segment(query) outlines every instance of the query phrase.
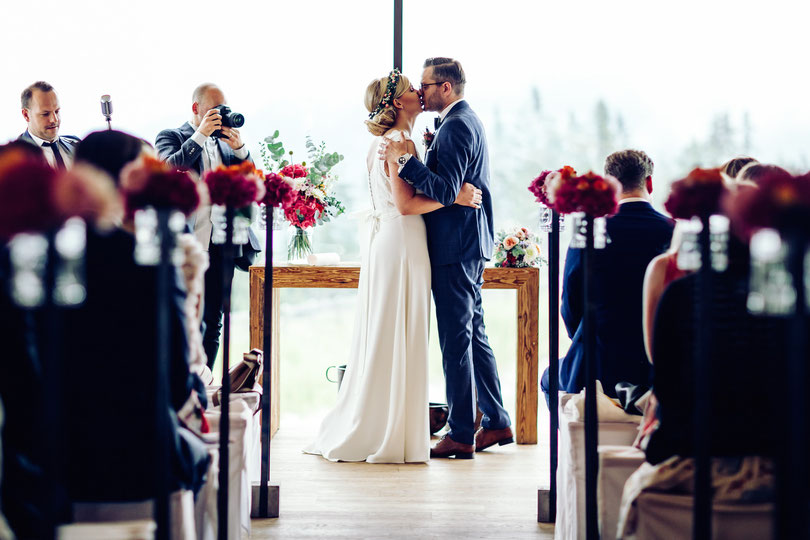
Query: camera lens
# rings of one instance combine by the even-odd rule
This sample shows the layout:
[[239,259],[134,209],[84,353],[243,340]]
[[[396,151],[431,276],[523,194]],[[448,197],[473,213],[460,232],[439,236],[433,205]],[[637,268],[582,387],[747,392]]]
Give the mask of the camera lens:
[[245,122],[245,119],[243,115],[239,113],[232,113],[228,115],[230,123],[232,127],[239,128],[243,126]]

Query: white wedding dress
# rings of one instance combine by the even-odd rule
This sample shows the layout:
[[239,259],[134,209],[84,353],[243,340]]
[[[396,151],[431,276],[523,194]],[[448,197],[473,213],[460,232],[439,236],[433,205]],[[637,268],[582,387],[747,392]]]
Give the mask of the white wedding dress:
[[[384,161],[378,159],[377,150],[383,137],[376,137],[368,153],[369,186],[373,209],[370,219],[369,241],[359,279],[357,311],[351,350],[336,405],[323,420],[316,440],[303,451],[335,461],[366,461],[370,463],[426,462],[429,458],[428,381],[428,336],[431,277],[424,221],[420,215],[403,216],[396,209],[389,178],[385,174]],[[402,132],[389,132],[386,136],[397,139],[402,137]]]

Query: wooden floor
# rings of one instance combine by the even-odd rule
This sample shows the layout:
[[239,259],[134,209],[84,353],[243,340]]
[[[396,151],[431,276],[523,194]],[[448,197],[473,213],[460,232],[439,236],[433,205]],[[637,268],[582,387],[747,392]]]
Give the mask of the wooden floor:
[[271,482],[280,486],[280,517],[276,519],[253,519],[252,539],[277,538],[356,538],[485,539],[553,538],[553,525],[537,524],[537,488],[548,476],[548,450],[542,445],[507,445],[476,454],[473,460],[433,460],[427,464],[395,465],[356,463],[332,463],[318,456],[301,454],[300,450],[312,437],[311,433],[297,434],[285,425],[274,438],[271,453]]

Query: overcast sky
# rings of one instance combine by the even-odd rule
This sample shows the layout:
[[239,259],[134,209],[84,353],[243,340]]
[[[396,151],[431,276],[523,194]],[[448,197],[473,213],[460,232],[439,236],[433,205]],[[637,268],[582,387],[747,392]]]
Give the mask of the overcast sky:
[[[244,136],[252,145],[276,128],[302,148],[305,133],[328,141],[361,165],[369,138],[363,127],[362,93],[370,79],[385,75],[392,64],[392,0],[179,2],[147,0],[122,5],[98,0],[71,2],[43,0],[35,3],[5,2],[0,27],[4,72],[0,86],[0,140],[12,139],[25,129],[18,98],[25,85],[42,78],[57,87],[63,109],[62,134],[82,135],[104,126],[98,103],[100,94],[111,93],[114,105],[113,125],[152,140],[160,129],[178,126],[189,117],[191,90],[207,79],[221,85],[232,107],[247,115]],[[556,111],[590,111],[598,98],[622,112],[635,145],[654,148],[673,147],[704,136],[713,113],[728,111],[737,119],[745,110],[751,114],[758,149],[768,159],[798,155],[810,140],[806,23],[810,18],[810,2],[671,1],[517,1],[405,0],[405,72],[418,82],[424,56],[451,55],[462,60],[468,75],[468,98],[485,120],[495,104],[506,107],[524,100],[531,85],[540,87],[546,107]]]

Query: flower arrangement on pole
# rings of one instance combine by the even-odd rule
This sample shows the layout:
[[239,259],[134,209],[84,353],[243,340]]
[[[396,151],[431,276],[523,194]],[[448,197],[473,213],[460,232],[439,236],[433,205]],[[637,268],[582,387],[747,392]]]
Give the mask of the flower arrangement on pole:
[[244,244],[248,242],[248,229],[251,222],[253,203],[261,201],[265,195],[265,184],[263,172],[257,169],[252,163],[247,161],[237,165],[219,167],[206,173],[204,180],[208,188],[212,205],[211,218],[214,228],[212,235],[212,242],[223,245],[226,241],[226,209],[231,207],[234,211],[233,228],[233,244]]
[[288,247],[288,260],[301,260],[313,251],[309,229],[327,222],[343,213],[345,209],[344,205],[334,194],[334,185],[338,179],[331,169],[345,158],[336,152],[327,152],[325,142],[316,145],[308,135],[306,139],[307,156],[310,162],[293,163],[293,152],[285,150],[283,142],[278,139],[280,131],[276,130],[273,135],[266,137],[261,148],[261,155],[266,169],[292,185],[292,193],[284,210],[284,217],[295,230]]

